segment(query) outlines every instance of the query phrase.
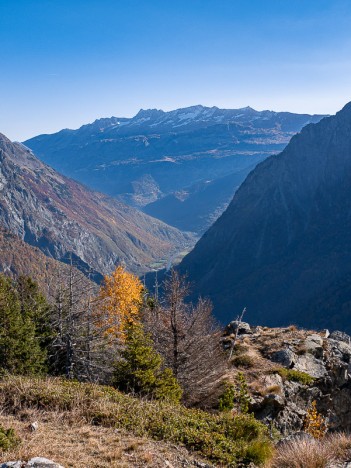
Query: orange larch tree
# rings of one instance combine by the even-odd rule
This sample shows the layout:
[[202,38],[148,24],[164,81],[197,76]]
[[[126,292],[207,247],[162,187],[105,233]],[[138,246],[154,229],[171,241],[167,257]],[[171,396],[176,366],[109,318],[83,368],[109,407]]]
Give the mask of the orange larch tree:
[[99,325],[104,329],[104,333],[114,338],[124,339],[126,326],[130,323],[134,323],[140,319],[140,310],[142,303],[142,296],[143,286],[138,277],[131,273],[127,272],[123,266],[118,266],[111,275],[105,276],[104,281],[100,288],[99,295],[99,305],[98,309],[99,321]]

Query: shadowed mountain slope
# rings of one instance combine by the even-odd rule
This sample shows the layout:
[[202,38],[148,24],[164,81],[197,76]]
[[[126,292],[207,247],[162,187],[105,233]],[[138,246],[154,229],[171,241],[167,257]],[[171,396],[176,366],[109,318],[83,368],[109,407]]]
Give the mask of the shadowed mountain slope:
[[218,317],[226,322],[236,316],[245,305],[248,309],[247,319],[252,322],[278,325],[293,322],[303,325],[330,326],[336,323],[351,331],[351,322],[347,312],[341,313],[341,309],[349,306],[350,299],[351,253],[351,106],[349,103],[342,111],[313,125],[309,125],[294,137],[283,152],[264,161],[252,171],[237,192],[226,211],[198,242],[195,248],[181,263],[180,270],[187,271],[194,284],[196,294],[208,295],[213,300]]

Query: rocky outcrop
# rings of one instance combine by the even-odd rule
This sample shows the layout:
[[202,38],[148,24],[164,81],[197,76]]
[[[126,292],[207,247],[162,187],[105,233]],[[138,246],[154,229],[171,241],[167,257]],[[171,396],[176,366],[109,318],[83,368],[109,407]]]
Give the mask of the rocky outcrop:
[[[285,436],[302,430],[307,409],[316,401],[318,411],[327,418],[329,430],[351,431],[351,346],[348,342],[350,338],[346,333],[334,332],[329,335],[324,332],[319,333],[291,328],[280,328],[250,327],[247,323],[248,329],[237,335],[233,363],[239,363],[239,367],[233,367],[233,372],[243,371],[249,384],[251,399],[251,409],[257,418],[275,427]],[[239,357],[244,354],[255,357],[249,367],[241,369]],[[223,340],[227,345],[234,336],[232,327],[228,325]]]
[[247,334],[251,334],[252,332],[250,325],[248,323],[237,320],[236,320],[229,323],[226,328],[225,331],[226,334],[236,333],[239,335]]

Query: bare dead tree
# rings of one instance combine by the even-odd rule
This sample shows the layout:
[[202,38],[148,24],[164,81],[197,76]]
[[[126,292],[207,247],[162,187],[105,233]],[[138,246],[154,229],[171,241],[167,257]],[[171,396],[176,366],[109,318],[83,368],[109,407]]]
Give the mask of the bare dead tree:
[[74,378],[87,381],[105,381],[111,372],[112,350],[101,326],[97,326],[94,309],[97,305],[96,293],[99,287],[77,269],[71,258],[68,269],[66,264],[59,268],[57,275],[56,290],[52,316],[52,325],[55,331],[55,335],[52,343],[50,355],[53,373],[63,374],[68,378]]
[[212,307],[211,302],[200,298],[195,306],[186,302],[189,291],[189,284],[184,276],[180,276],[175,270],[171,270],[169,277],[163,283],[163,295],[160,302],[156,302],[156,306],[147,314],[145,319],[147,328],[152,335],[157,349],[164,358],[165,364],[172,369],[183,389],[185,403],[191,405],[196,404],[205,406],[210,398],[212,393],[227,370],[227,363],[220,342],[220,331],[212,315]]
[[231,348],[228,360],[231,361],[232,355],[236,344],[239,331],[244,315],[246,312],[246,307],[245,307],[242,312],[240,316],[238,316],[236,320],[237,324],[234,337],[232,341]]

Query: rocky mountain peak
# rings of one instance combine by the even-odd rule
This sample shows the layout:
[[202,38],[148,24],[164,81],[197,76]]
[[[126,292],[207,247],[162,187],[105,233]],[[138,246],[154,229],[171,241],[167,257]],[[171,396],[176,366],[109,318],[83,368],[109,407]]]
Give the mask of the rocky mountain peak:
[[131,119],[134,120],[138,121],[141,119],[155,119],[160,117],[164,115],[166,113],[162,110],[158,109],[154,108],[155,109],[140,109],[139,112]]

